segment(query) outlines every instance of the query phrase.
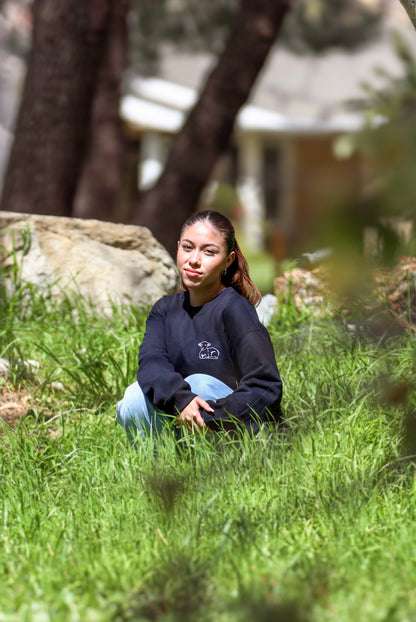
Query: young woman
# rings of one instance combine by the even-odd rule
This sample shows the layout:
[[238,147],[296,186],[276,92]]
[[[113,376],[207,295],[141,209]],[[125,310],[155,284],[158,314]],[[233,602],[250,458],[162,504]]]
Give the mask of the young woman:
[[182,227],[177,254],[177,266],[181,278],[182,292],[161,298],[153,307],[147,319],[145,334],[139,352],[138,382],[128,387],[123,398],[117,405],[117,420],[125,429],[130,441],[134,446],[138,436],[159,432],[167,420],[174,421],[177,426],[185,426],[190,431],[233,429],[243,426],[254,435],[263,421],[278,421],[281,414],[280,406],[282,387],[273,349],[267,330],[259,321],[255,307],[262,296],[249,277],[247,263],[238,245],[231,222],[222,214],[212,211],[203,211],[191,216]]

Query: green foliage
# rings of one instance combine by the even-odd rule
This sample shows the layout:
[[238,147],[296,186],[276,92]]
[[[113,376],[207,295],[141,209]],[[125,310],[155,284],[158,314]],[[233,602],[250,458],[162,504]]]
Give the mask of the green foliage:
[[[124,433],[114,420],[115,405],[126,385],[134,380],[138,346],[143,332],[145,315],[126,308],[107,320],[97,317],[83,301],[45,304],[32,292],[31,301],[16,289],[13,303],[0,306],[0,326],[13,325],[8,314],[14,313],[13,343],[6,342],[11,333],[2,333],[2,349],[8,355],[39,360],[40,366],[33,376],[0,380],[2,387],[25,389],[33,398],[27,413],[13,428],[4,423],[0,428],[0,620],[7,622],[69,621],[114,622],[141,621],[264,622],[273,621],[398,621],[414,619],[415,597],[414,422],[416,399],[413,383],[416,340],[414,335],[384,343],[353,339],[329,320],[325,325],[304,328],[306,316],[288,312],[284,321],[274,323],[271,333],[284,383],[285,424],[280,430],[264,429],[256,438],[190,437],[181,448],[168,432],[158,444],[156,456],[152,440],[145,441],[137,453],[128,447]],[[53,381],[62,382],[62,389],[54,388]]]
[[262,294],[273,293],[274,285],[274,281],[276,277],[277,269],[275,260],[269,253],[265,252],[251,253],[245,253],[249,267],[249,272],[250,276],[259,289]]
[[299,0],[293,4],[292,10],[287,19],[283,30],[282,41],[297,52],[313,52],[318,53],[333,47],[348,49],[363,46],[378,35],[380,31],[382,12],[382,6],[379,1],[378,6],[369,5],[357,0],[333,0],[329,3],[325,0]]
[[416,221],[416,184],[413,169],[413,163],[416,156],[416,149],[413,137],[416,130],[416,60],[403,39],[397,34],[396,39],[396,50],[402,69],[400,77],[393,76],[380,67],[378,72],[383,81],[383,87],[376,88],[367,83],[365,87],[370,98],[371,106],[367,113],[367,122],[363,130],[356,135],[349,137],[351,147],[367,156],[371,164],[371,174],[367,184],[366,202],[371,212],[379,218],[385,218],[384,223],[388,227],[388,218],[395,217]]
[[160,46],[167,43],[173,43],[189,50],[203,50],[217,53],[221,50],[237,9],[238,0],[219,0],[209,3],[196,0],[135,0],[132,5],[130,20],[130,29],[131,59],[134,69],[143,74],[149,74],[157,72]]
[[[130,29],[131,64],[135,70],[143,74],[151,74],[157,71],[161,44],[171,43],[187,51],[202,50],[217,54],[221,52],[230,29],[233,24],[239,4],[237,0],[217,0],[213,2],[202,2],[198,0],[135,0],[132,5],[129,23]],[[377,8],[371,7],[358,0],[299,0],[294,2],[290,13],[279,36],[279,42],[298,52],[306,52],[319,53],[331,47],[338,47],[349,49],[364,45],[379,33],[383,8],[380,2]]]

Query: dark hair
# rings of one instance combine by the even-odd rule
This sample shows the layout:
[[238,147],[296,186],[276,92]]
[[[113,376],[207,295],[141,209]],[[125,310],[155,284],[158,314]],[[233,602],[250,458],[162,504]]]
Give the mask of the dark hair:
[[230,286],[256,306],[261,301],[261,294],[257,287],[250,278],[247,261],[240,248],[235,237],[235,231],[231,222],[227,217],[220,213],[212,210],[204,210],[206,211],[197,212],[186,220],[181,229],[180,236],[181,239],[186,229],[198,222],[207,222],[222,235],[225,243],[227,255],[234,251],[236,257],[221,278],[222,283],[226,286]]

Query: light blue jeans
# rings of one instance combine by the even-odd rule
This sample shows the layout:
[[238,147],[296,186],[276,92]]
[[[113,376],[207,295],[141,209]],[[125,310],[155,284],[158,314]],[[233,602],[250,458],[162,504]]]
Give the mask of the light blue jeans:
[[[172,423],[176,417],[157,411],[156,407],[152,404],[144,394],[137,381],[128,387],[125,391],[123,399],[118,402],[116,409],[116,419],[125,430],[128,438],[132,446],[137,448],[137,438],[159,434],[165,425],[170,422]],[[203,400],[216,400],[227,396],[232,393],[232,389],[219,379],[206,374],[193,374],[184,379],[190,386],[193,393],[200,396]]]

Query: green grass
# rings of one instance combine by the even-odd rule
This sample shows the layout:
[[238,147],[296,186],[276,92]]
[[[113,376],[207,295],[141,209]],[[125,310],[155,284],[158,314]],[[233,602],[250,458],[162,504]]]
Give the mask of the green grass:
[[274,289],[274,284],[278,271],[277,263],[271,255],[270,253],[264,252],[259,252],[255,254],[251,253],[245,253],[248,261],[249,266],[250,276],[257,286],[262,294],[273,293]]
[[146,316],[128,309],[111,319],[99,319],[83,302],[54,304],[40,299],[33,290],[16,286],[8,295],[0,289],[0,355],[13,359],[36,359],[41,365],[31,378],[16,361],[10,380],[0,379],[0,388],[22,388],[33,397],[27,416],[14,427],[0,426],[0,622],[213,621],[217,622],[332,621],[416,621],[416,529],[414,459],[416,455],[414,370],[416,339],[411,335],[385,343],[358,343],[329,325],[306,332],[300,327],[311,318],[283,307],[270,330],[284,384],[284,404],[287,426],[278,433],[265,431],[254,439],[203,439],[178,445],[167,433],[156,454],[150,441],[137,453],[128,448],[123,431],[114,421],[115,405],[126,385],[134,380],[138,350]]

